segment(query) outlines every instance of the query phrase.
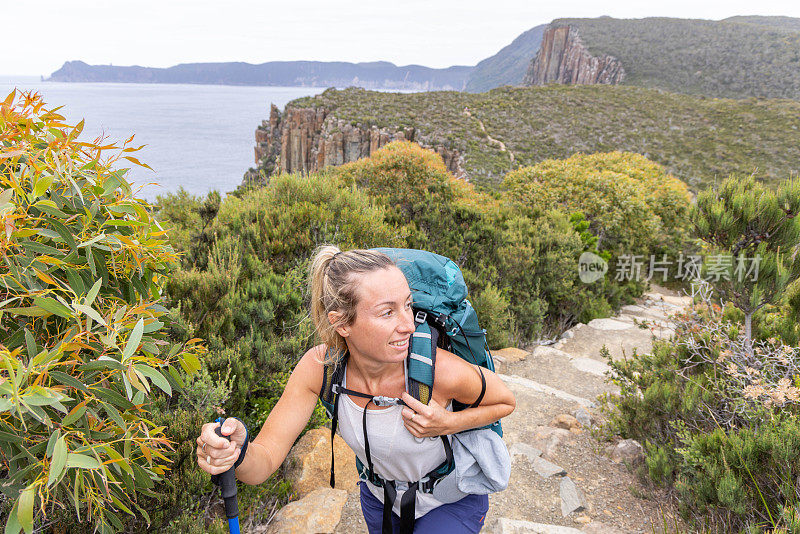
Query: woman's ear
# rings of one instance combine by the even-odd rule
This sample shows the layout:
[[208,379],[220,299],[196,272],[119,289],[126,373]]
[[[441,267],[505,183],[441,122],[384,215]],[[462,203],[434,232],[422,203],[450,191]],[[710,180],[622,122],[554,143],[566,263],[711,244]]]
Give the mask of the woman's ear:
[[[337,311],[329,311],[328,314],[328,319],[330,324],[333,325],[342,318],[343,314]],[[349,327],[341,326],[335,329],[339,335],[345,338],[349,336]]]

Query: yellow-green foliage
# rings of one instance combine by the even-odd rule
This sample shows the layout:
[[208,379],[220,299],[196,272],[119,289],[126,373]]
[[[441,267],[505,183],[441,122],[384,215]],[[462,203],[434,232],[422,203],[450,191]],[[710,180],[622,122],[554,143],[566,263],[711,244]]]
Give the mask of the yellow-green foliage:
[[3,259],[0,274],[0,470],[4,479],[3,492],[15,503],[6,520],[6,533],[29,532],[46,520],[73,515],[102,532],[121,530],[125,514],[148,517],[137,501],[167,474],[171,446],[163,427],[149,421],[147,408],[160,389],[169,396],[181,385],[178,363],[188,372],[199,368],[197,340],[169,344],[163,332],[166,310],[160,303],[163,286],[177,258],[144,202],[132,196],[125,169],[113,169],[120,157],[137,164],[127,143],[119,145],[77,141],[83,123],[70,127],[57,112],[47,109],[39,95],[11,93],[0,107],[0,246]]
[[[441,157],[431,150],[421,148],[418,144],[399,140],[384,146],[369,158],[327,170],[327,174],[343,180],[345,184],[356,186],[384,206],[387,211],[387,222],[406,229],[408,247],[430,250],[453,259],[462,268],[481,278],[482,283],[496,279],[497,273],[491,261],[485,261],[494,254],[500,238],[499,225],[505,215],[499,200],[487,194],[476,191],[472,185],[456,178],[446,170]],[[465,272],[465,279],[470,287],[474,286],[469,274]]]
[[631,254],[673,250],[681,244],[685,234],[684,227],[691,197],[685,184],[665,172],[663,167],[638,154],[617,152],[587,155],[579,154],[563,160],[545,160],[538,164],[507,173],[503,183],[505,195],[509,202],[530,215],[553,207],[569,213],[581,211],[590,223],[590,231],[599,237],[597,249]]

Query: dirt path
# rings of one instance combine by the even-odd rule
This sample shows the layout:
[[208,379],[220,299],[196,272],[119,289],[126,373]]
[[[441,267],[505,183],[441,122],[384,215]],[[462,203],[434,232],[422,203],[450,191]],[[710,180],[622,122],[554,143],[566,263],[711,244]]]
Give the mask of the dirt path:
[[[599,416],[595,402],[599,394],[616,392],[617,388],[605,379],[607,366],[599,352],[605,344],[614,360],[631,355],[634,349],[641,353],[651,351],[653,337],[668,337],[675,332],[668,316],[680,310],[691,301],[662,288],[656,288],[634,305],[624,307],[617,317],[596,320],[573,328],[551,347],[538,346],[526,357],[502,364],[501,371],[504,380],[517,396],[517,410],[504,420],[505,440],[514,459],[509,489],[491,496],[487,525],[484,531],[507,534],[540,533],[564,534],[583,532],[608,533],[640,533],[661,532],[664,519],[671,525],[671,511],[663,509],[658,496],[643,488],[625,462],[615,463],[609,453],[614,446],[597,441],[588,425],[568,431],[555,428],[570,426],[570,415],[596,423]],[[637,324],[647,320],[649,326],[643,329]]]
[[477,121],[478,124],[481,129],[486,135],[488,141],[499,148],[501,152],[507,152],[510,158],[511,163],[514,163],[515,157],[512,151],[510,151],[502,141],[492,138],[488,133],[482,121],[476,117],[472,115],[468,108],[464,108],[463,114]]

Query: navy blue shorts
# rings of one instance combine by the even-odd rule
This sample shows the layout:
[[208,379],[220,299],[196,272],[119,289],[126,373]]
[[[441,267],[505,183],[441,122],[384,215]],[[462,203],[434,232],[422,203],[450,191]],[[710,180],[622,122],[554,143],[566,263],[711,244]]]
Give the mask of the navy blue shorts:
[[[414,532],[422,534],[467,534],[477,533],[482,529],[488,508],[488,495],[469,495],[459,501],[442,505],[430,511],[416,520],[414,526]],[[370,534],[382,534],[383,506],[382,502],[374,496],[363,480],[360,484],[360,499],[363,514]],[[393,533],[399,533],[400,518],[398,514],[392,513]]]

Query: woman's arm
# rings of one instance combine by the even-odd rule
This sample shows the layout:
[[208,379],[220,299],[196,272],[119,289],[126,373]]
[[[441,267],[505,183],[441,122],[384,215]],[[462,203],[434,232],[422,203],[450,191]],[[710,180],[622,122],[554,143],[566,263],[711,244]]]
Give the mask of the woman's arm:
[[[449,412],[432,399],[428,405],[422,404],[406,393],[402,396],[408,407],[403,409],[404,422],[410,433],[418,437],[427,437],[453,433],[490,424],[510,414],[515,408],[515,399],[513,394],[494,372],[481,368],[486,381],[486,390],[479,406],[455,412]],[[438,390],[441,396],[455,400],[463,404],[470,405],[476,401],[481,391],[481,379],[477,366],[467,362],[455,355],[441,348],[437,349],[434,382],[434,390]]]
[[[298,436],[307,423],[315,407],[322,384],[324,367],[321,361],[325,346],[318,345],[307,352],[300,360],[293,371],[279,400],[268,416],[257,437],[249,444],[244,460],[236,469],[236,476],[240,481],[252,485],[263,483],[281,465]],[[198,447],[198,464],[207,472],[214,474],[226,471],[238,457],[238,453],[231,455],[225,454],[229,449],[228,441],[214,434],[216,424],[210,423],[203,426],[203,430],[199,440],[207,444],[205,452]],[[207,456],[211,456],[212,464],[206,463]]]

